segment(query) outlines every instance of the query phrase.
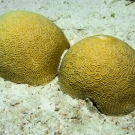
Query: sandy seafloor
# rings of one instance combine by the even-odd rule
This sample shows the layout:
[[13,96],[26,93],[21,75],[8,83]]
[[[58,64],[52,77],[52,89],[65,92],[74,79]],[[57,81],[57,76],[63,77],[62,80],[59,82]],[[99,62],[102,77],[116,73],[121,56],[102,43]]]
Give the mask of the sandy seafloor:
[[[98,112],[92,104],[90,104],[88,109],[86,102],[82,100],[73,99],[69,96],[63,93],[59,88],[57,76],[53,81],[45,86],[32,87],[25,84],[16,84],[5,80],[0,77],[0,135],[135,135],[135,111],[134,111],[127,115],[118,117],[107,116]],[[71,45],[84,38],[90,36],[98,34],[106,34],[110,35],[115,36],[126,42],[130,45],[135,49],[135,2],[131,3],[125,0],[0,0],[0,15],[6,12],[11,10],[22,9],[39,13],[45,16],[51,20],[59,26],[63,31],[67,37]]]

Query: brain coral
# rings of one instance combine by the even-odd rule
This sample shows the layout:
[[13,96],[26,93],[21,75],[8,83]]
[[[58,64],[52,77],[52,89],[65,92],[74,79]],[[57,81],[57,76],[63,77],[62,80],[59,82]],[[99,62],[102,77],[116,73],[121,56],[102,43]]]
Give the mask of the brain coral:
[[60,60],[60,58],[64,50],[69,48],[70,46],[68,41],[61,30],[52,22],[43,16],[42,15],[27,11],[19,10],[15,10],[17,11],[13,11],[3,14],[5,15],[0,16],[0,76],[4,78],[5,79],[18,83],[26,83],[32,85],[46,84],[47,83],[53,79],[56,75],[58,71],[58,67]]
[[123,115],[128,113],[132,111],[135,107],[135,51],[126,43],[114,37],[109,36],[105,35],[99,35],[90,37],[84,39],[72,46],[67,52],[64,57],[60,67],[59,76],[58,74],[59,80],[60,88],[66,93],[70,95],[75,98],[85,99],[87,98],[91,99],[98,109],[103,113],[109,115]]

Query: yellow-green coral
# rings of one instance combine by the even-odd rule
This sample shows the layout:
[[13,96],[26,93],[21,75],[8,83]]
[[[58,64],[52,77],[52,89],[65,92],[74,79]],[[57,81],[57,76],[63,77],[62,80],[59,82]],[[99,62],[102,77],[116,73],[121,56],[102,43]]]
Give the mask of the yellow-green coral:
[[59,62],[60,62],[60,58],[64,50],[69,48],[70,46],[68,41],[61,30],[52,22],[43,16],[42,15],[27,11],[19,10],[15,10],[17,11],[13,11],[3,14],[5,15],[0,16],[0,76],[7,80],[9,80],[18,83],[26,83],[32,85],[46,84],[50,81],[57,75]]
[[65,55],[61,64],[59,75],[58,74],[60,87],[62,91],[70,95],[75,98],[85,99],[88,98],[92,100],[96,105],[99,110],[103,113],[109,115],[122,115],[127,114],[132,111],[135,107],[135,51],[126,43],[114,37],[109,36],[105,35],[99,35],[86,38],[77,43],[70,48]]

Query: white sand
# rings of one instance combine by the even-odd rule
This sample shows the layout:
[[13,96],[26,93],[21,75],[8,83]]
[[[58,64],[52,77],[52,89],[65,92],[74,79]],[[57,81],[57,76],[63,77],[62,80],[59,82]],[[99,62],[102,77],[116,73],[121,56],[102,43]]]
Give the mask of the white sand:
[[[93,106],[89,106],[90,110],[86,107],[86,103],[85,101],[73,99],[59,90],[58,79],[57,77],[49,84],[45,86],[33,87],[28,87],[28,85],[20,84],[16,84],[8,81],[4,81],[1,77],[0,80],[0,135],[68,135],[135,135],[135,111],[125,116],[118,117],[106,116],[97,112]],[[108,34],[119,38],[126,42],[130,45],[135,49],[135,3],[130,4],[130,1],[120,0],[37,0],[0,0],[0,15],[8,11],[18,9],[23,9],[39,13],[47,17],[52,20],[62,29],[72,45],[85,37],[97,34]]]

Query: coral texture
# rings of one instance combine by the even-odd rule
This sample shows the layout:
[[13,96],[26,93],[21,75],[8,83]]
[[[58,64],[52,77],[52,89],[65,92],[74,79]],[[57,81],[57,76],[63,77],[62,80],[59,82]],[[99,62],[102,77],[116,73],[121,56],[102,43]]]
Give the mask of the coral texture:
[[70,48],[65,55],[61,64],[59,73],[58,78],[59,76],[59,83],[62,90],[64,92],[75,98],[85,99],[89,97],[101,112],[107,115],[123,115],[127,114],[132,111],[135,107],[135,51],[126,43],[114,37],[105,35],[98,35],[86,38],[77,43]]
[[58,66],[60,61],[60,58],[64,50],[69,48],[70,47],[69,43],[67,39],[61,30],[52,22],[43,16],[42,15],[27,11],[19,10],[15,10],[17,11],[11,11],[1,16],[0,17],[0,76],[7,80],[9,80],[18,83],[26,83],[30,85],[34,85],[35,86],[41,84],[45,84],[52,80],[57,74],[58,70]]

